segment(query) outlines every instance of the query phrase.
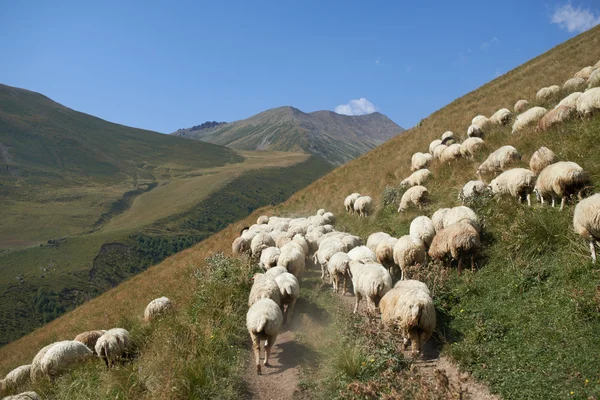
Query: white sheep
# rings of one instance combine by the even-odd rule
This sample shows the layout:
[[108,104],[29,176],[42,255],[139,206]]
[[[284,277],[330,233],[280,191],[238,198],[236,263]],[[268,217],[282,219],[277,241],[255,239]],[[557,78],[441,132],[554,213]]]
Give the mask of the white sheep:
[[590,76],[587,81],[588,85],[587,88],[589,89],[600,86],[600,68],[595,70],[594,70]]
[[238,237],[233,241],[232,246],[232,253],[237,256],[250,253],[250,249],[251,239],[250,239],[246,236],[243,235]]
[[302,249],[305,255],[308,255],[310,250],[309,247],[308,243],[304,236],[300,234],[297,234],[293,236],[292,241],[293,242],[299,245]]
[[510,121],[512,117],[512,113],[509,109],[505,108],[502,108],[497,111],[490,117],[490,121],[492,124],[501,126],[503,125],[507,125]]
[[458,195],[458,199],[461,200],[462,204],[467,204],[475,200],[479,197],[484,196],[488,191],[488,185],[480,180],[471,180],[465,184],[461,190]]
[[558,108],[560,106],[566,106],[576,108],[578,98],[584,93],[580,92],[573,92],[560,101],[556,107],[554,108]]
[[[410,339],[414,355],[421,353],[423,345],[432,335],[436,325],[436,313],[434,304],[427,287],[421,282],[412,280],[399,281],[396,286],[385,294],[380,302],[380,307],[382,322],[386,327],[390,327],[397,326],[404,338],[404,346],[406,346],[408,339]],[[425,286],[425,290],[421,287]]]
[[251,242],[250,249],[251,247],[252,256],[256,258],[256,259],[260,259],[260,256],[263,250],[268,247],[275,247],[275,242],[269,233],[265,232],[258,232],[253,238]]
[[575,232],[585,239],[589,241],[590,250],[593,263],[596,263],[596,252],[595,247],[599,239],[600,241],[600,194],[596,194],[579,202],[575,208],[573,219],[573,225]]
[[327,265],[328,270],[330,275],[334,293],[338,293],[340,286],[340,282],[344,282],[342,287],[343,291],[342,295],[346,294],[347,290],[346,279],[350,276],[349,269],[349,264],[352,259],[346,253],[342,252],[338,252],[332,255]]
[[318,209],[316,215],[321,216],[324,214],[325,214],[326,210],[321,208],[322,209]]
[[350,258],[354,261],[371,262],[376,262],[377,258],[376,253],[366,246],[358,246],[347,253]]
[[581,192],[590,182],[589,175],[577,164],[573,162],[557,162],[548,166],[541,171],[538,177],[534,190],[539,201],[543,204],[545,198],[551,197],[552,201],[552,206],[554,207],[556,198],[562,198],[560,210],[563,210],[566,200],[573,194],[577,193],[579,198],[582,198]]
[[261,254],[259,263],[259,267],[266,271],[276,266],[281,252],[280,248],[274,247],[268,247],[263,250]]
[[32,361],[30,371],[30,378],[32,382],[37,382],[44,377],[44,375],[41,369],[41,362],[46,353],[58,342],[54,342],[47,345],[40,350],[38,352]]
[[529,107],[529,103],[527,100],[521,99],[516,102],[514,106],[514,112],[519,114],[523,112]]
[[373,252],[375,253],[379,242],[385,238],[388,238],[392,236],[385,232],[376,232],[371,234],[370,234],[367,240],[366,246]]
[[424,153],[418,152],[414,154],[413,155],[411,159],[411,171],[416,171],[420,169],[427,168],[430,164],[432,159],[432,155],[428,153]]
[[449,146],[442,144],[440,145],[435,147],[434,150],[433,155],[434,159],[439,160],[442,156],[442,155],[447,148]]
[[460,152],[463,158],[469,159],[474,157],[476,153],[482,150],[485,144],[483,139],[476,137],[468,137],[460,146]]
[[418,238],[422,241],[427,249],[430,245],[436,232],[432,220],[426,216],[418,216],[412,220],[409,229],[409,235]]
[[478,126],[483,130],[490,124],[490,120],[486,117],[482,115],[477,115],[477,116],[473,118],[471,124],[474,125]]
[[461,148],[461,144],[455,143],[450,145],[442,152],[442,153],[439,159],[441,163],[446,163],[451,161],[456,160],[462,157]]
[[89,331],[83,332],[77,335],[73,340],[78,341],[84,344],[92,351],[94,355],[96,355],[95,350],[95,345],[97,341],[107,330],[93,330]]
[[594,70],[594,67],[592,66],[588,66],[583,68],[574,75],[575,78],[581,78],[585,80],[587,80],[591,75]]
[[286,268],[281,266],[276,266],[271,268],[264,273],[265,276],[269,276],[273,278],[274,278],[278,275],[283,273],[288,272]]
[[4,379],[0,380],[0,394],[5,393],[17,391],[20,388],[27,384],[30,380],[30,376],[31,364],[20,366],[14,369],[7,374]]
[[358,213],[359,217],[367,217],[370,213],[372,210],[372,198],[368,196],[360,196],[354,203],[354,209],[356,213]]
[[330,225],[335,223],[335,215],[331,212],[327,212],[323,215],[323,219],[325,223],[325,225]]
[[564,105],[560,105],[555,108],[549,111],[538,121],[538,125],[537,127],[539,131],[546,131],[554,126],[562,123],[575,117],[577,113],[575,108]]
[[531,124],[536,123],[546,114],[547,110],[546,108],[535,106],[522,113],[518,115],[513,124],[512,129],[512,134],[516,134],[521,132],[526,127]]
[[354,248],[362,245],[362,240],[360,237],[348,234],[345,235],[341,237],[341,241],[345,244],[348,251],[352,250]]
[[477,174],[480,178],[486,174],[496,174],[501,171],[502,171],[512,163],[521,159],[521,157],[516,148],[509,145],[501,147],[490,154],[484,162],[478,167]]
[[439,209],[435,211],[431,217],[432,222],[435,230],[436,232],[444,228],[444,218],[447,213],[450,212],[451,208],[439,208]]
[[162,315],[163,315],[171,310],[173,305],[171,300],[164,296],[159,298],[152,300],[147,306],[144,312],[144,321],[149,322]]
[[306,265],[306,256],[301,249],[298,248],[300,247],[297,243],[291,242],[287,246],[282,247],[277,263],[278,266],[284,267],[300,281],[303,277]]
[[539,175],[540,172],[549,165],[554,163],[558,161],[557,157],[553,151],[544,146],[535,151],[530,160],[529,165],[530,169],[534,174]]
[[573,77],[575,78],[568,79],[563,85],[562,89],[566,92],[573,93],[571,92],[576,92],[582,90],[586,87],[586,80],[582,78],[577,77]]
[[39,367],[42,375],[49,379],[53,379],[77,364],[87,361],[93,357],[92,351],[84,344],[78,341],[73,341],[67,340],[65,341],[58,342],[48,349],[39,363]]
[[259,216],[256,223],[259,225],[266,224],[268,224],[269,220],[269,216],[264,215],[260,215],[262,216]]
[[524,196],[527,200],[528,206],[531,206],[531,194],[535,186],[536,176],[531,170],[523,168],[514,168],[504,172],[490,182],[490,186],[492,194],[500,196],[506,194],[508,194],[521,202]]
[[471,124],[468,128],[467,133],[468,138],[469,137],[482,137],[484,136],[484,132],[482,128],[480,126]]
[[392,273],[392,268],[395,264],[393,254],[393,250],[396,243],[397,239],[393,237],[385,238],[378,244],[375,252],[376,256],[376,261],[380,264],[384,266]]
[[429,250],[428,254],[433,259],[444,261],[447,256],[451,256],[452,259],[458,260],[458,273],[461,274],[462,270],[462,258],[466,255],[470,255],[471,261],[471,270],[475,271],[474,257],[476,252],[480,249],[481,245],[479,233],[472,225],[466,222],[459,222],[446,227],[436,233]]
[[406,210],[410,204],[414,204],[416,206],[420,208],[425,205],[428,199],[428,192],[425,186],[417,185],[410,188],[404,193],[402,197],[398,208],[398,212],[402,212]]
[[577,100],[577,110],[580,115],[584,117],[589,117],[594,113],[600,111],[600,88],[593,88],[584,92]]
[[354,214],[354,203],[360,196],[361,198],[361,194],[356,192],[349,195],[345,198],[344,203],[345,208],[348,213]]
[[419,169],[411,174],[410,176],[405,179],[400,183],[400,187],[404,188],[405,187],[411,187],[417,185],[422,185],[431,177],[431,173],[429,169]]
[[537,92],[536,96],[536,100],[539,102],[546,102],[551,100],[560,93],[561,90],[560,86],[556,85],[550,85],[552,86],[542,88]]
[[440,144],[446,145],[446,143],[449,143],[454,140],[454,135],[452,131],[447,131],[442,134],[441,139],[442,143]]
[[291,316],[293,312],[296,301],[299,296],[300,290],[299,282],[295,276],[289,273],[281,273],[274,278],[280,290],[280,295],[281,303],[282,307],[285,307],[285,317],[284,319],[286,324],[290,323]]
[[406,235],[399,238],[395,244],[393,250],[393,257],[395,264],[401,269],[401,281],[407,278],[407,268],[413,266],[424,266],[426,261],[426,251],[424,242],[420,238],[410,235]]
[[250,307],[247,313],[246,320],[246,326],[251,338],[253,350],[255,357],[257,374],[261,375],[260,354],[260,342],[265,340],[265,354],[264,365],[269,367],[269,358],[272,347],[275,343],[283,322],[283,315],[279,305],[270,299],[261,299]]
[[105,361],[107,368],[114,366],[115,362],[120,359],[125,358],[130,356],[133,350],[133,344],[130,338],[130,335],[128,331],[122,328],[112,328],[99,338],[95,346],[96,353],[98,357]]
[[37,393],[33,391],[29,391],[18,394],[1,398],[3,399],[1,400],[41,400],[41,399]]
[[327,268],[327,264],[332,255],[339,252],[347,252],[347,245],[342,241],[340,237],[331,236],[320,242],[318,251],[314,254],[313,260],[314,264],[319,264],[321,267],[321,279],[324,279],[328,272]]
[[436,139],[431,142],[429,146],[429,153],[433,155],[433,154],[435,147],[436,147],[442,144],[442,140],[438,139]]
[[458,206],[458,207],[438,209],[431,217],[432,222],[436,231],[436,233],[448,226],[461,222],[465,222],[470,224],[479,232],[481,229],[481,225],[479,219],[474,211],[468,207],[464,206]]
[[380,299],[392,288],[392,278],[386,268],[379,264],[375,263],[370,263],[364,264],[358,261],[350,261],[350,272],[352,280],[354,293],[356,298],[355,305],[353,312],[356,314],[358,311],[360,302],[363,297],[367,299],[367,306],[369,311],[375,311],[375,308],[378,307]]

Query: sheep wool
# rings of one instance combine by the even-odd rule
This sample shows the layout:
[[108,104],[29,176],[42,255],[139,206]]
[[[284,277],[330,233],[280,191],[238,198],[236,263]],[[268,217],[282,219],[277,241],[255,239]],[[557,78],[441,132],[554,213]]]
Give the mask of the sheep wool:
[[489,126],[490,121],[488,118],[482,115],[477,115],[477,116],[473,118],[471,124],[474,125],[479,126],[483,131],[488,124]]
[[259,263],[259,267],[266,271],[276,266],[278,261],[278,259],[281,253],[280,249],[276,247],[268,247],[262,251]]
[[122,328],[112,328],[99,338],[95,346],[96,354],[105,361],[107,368],[114,366],[115,362],[130,355],[133,350],[133,345],[128,331]]
[[527,200],[528,206],[531,206],[531,194],[533,191],[536,179],[535,174],[530,170],[522,168],[515,168],[506,171],[490,182],[490,187],[494,195],[501,195],[508,194],[520,202],[524,196]]
[[576,92],[583,90],[586,86],[586,80],[582,78],[576,77],[567,80],[563,85],[562,89],[567,92],[571,93]]
[[469,159],[474,157],[474,155],[481,151],[485,145],[484,140],[478,137],[468,137],[460,146],[460,152],[462,157]]
[[347,252],[347,247],[343,241],[338,237],[329,237],[324,240],[319,244],[319,248],[314,257],[315,264],[318,263],[321,267],[321,279],[325,278],[327,271],[327,264],[333,254],[340,252]]
[[433,223],[431,219],[426,216],[419,216],[412,220],[409,229],[409,235],[418,238],[423,241],[425,247],[429,247],[434,236],[436,232]]
[[481,245],[479,234],[477,230],[470,224],[465,222],[460,222],[449,226],[437,232],[433,240],[428,253],[432,259],[443,261],[446,257],[451,256],[452,259],[458,260],[458,273],[461,274],[462,270],[462,257],[466,255],[470,255],[471,261],[471,270],[475,271],[474,257],[476,252],[480,249]]
[[594,113],[600,111],[600,87],[598,88],[593,88],[586,91],[577,99],[577,110],[580,115],[584,117],[589,117]]
[[49,379],[53,379],[63,373],[74,365],[84,362],[92,358],[93,354],[86,345],[78,341],[72,341],[69,340],[58,342],[47,351],[41,360],[39,365],[42,374]]
[[372,198],[368,196],[360,196],[354,203],[354,209],[356,213],[358,213],[359,217],[367,217],[370,213],[372,209]]
[[375,263],[370,263],[364,264],[357,261],[350,261],[350,270],[354,291],[356,298],[355,302],[354,313],[358,312],[360,302],[363,297],[367,299],[368,311],[374,311],[378,307],[380,299],[392,288],[392,278],[388,271],[382,265]]
[[538,122],[546,113],[548,109],[541,107],[537,106],[531,108],[524,112],[518,115],[513,125],[512,129],[512,133],[515,134],[522,132],[528,125]]
[[417,185],[410,188],[404,193],[402,197],[398,209],[398,213],[406,210],[410,204],[412,204],[420,208],[427,202],[428,196],[428,192],[425,186]]
[[501,147],[490,154],[486,160],[478,167],[477,174],[480,177],[486,174],[495,174],[503,170],[513,162],[520,160],[521,157],[516,148],[509,145]]
[[526,111],[529,106],[529,102],[527,100],[521,99],[516,102],[514,106],[514,112],[519,114],[524,112],[525,111]]
[[400,182],[400,187],[411,187],[417,185],[422,185],[431,177],[431,173],[429,169],[421,169],[414,172],[407,178]]
[[406,290],[408,289],[412,289],[421,290],[425,292],[430,295],[431,295],[430,291],[427,285],[424,283],[418,280],[412,280],[409,279],[405,280],[401,280],[397,282],[394,286],[394,288],[398,288]]
[[147,306],[144,312],[144,321],[149,322],[167,313],[172,309],[173,305],[171,300],[164,296],[159,298],[152,300]]
[[557,162],[547,166],[541,171],[539,175],[534,189],[539,201],[543,204],[545,198],[550,197],[554,207],[556,198],[562,198],[560,210],[563,210],[566,201],[571,195],[576,194],[581,198],[581,192],[590,182],[589,175],[577,164],[573,162]]
[[275,247],[275,242],[269,233],[265,232],[258,232],[254,237],[251,242],[251,250],[253,257],[260,259],[260,256],[263,250],[268,247]]
[[338,293],[340,286],[340,282],[342,282],[342,286],[343,294],[347,293],[346,279],[350,276],[349,269],[349,264],[352,260],[346,253],[342,252],[336,252],[330,259],[327,265],[328,270],[330,275],[333,286],[333,292]]
[[247,313],[246,320],[246,326],[251,338],[253,350],[255,358],[257,374],[261,375],[260,354],[260,342],[265,340],[265,354],[264,365],[269,366],[268,362],[270,353],[280,331],[283,321],[283,315],[279,305],[270,299],[261,299],[250,307]]
[[425,264],[426,256],[426,251],[424,242],[420,238],[410,235],[405,235],[398,239],[393,248],[393,256],[395,264],[401,269],[401,281],[407,278],[407,268],[411,266],[422,266]]
[[268,276],[274,278],[278,275],[282,273],[287,272],[287,269],[284,267],[280,266],[276,266],[272,268],[271,268],[263,274],[266,276]]
[[558,161],[558,160],[554,152],[546,147],[543,146],[538,149],[532,156],[529,163],[530,170],[537,175],[545,168],[549,165],[554,163]]
[[432,216],[431,218],[435,231],[438,232],[439,230],[443,229],[444,225],[444,218],[447,213],[452,209],[448,208],[439,208],[441,209],[436,210]]
[[545,131],[565,121],[572,119],[576,116],[577,113],[576,108],[564,105],[560,105],[555,108],[549,111],[539,120],[538,125],[538,130]]
[[512,117],[512,113],[509,109],[505,108],[502,108],[497,111],[490,117],[490,121],[492,124],[501,126],[506,125],[509,123]]
[[91,330],[93,331],[88,331],[78,334],[73,340],[78,341],[86,345],[94,355],[96,355],[95,350],[95,345],[97,341],[107,330]]
[[[376,253],[366,246],[360,246],[353,249],[347,253],[351,260],[355,261],[368,262],[376,262],[377,258]],[[381,239],[384,240],[386,239]]]
[[296,301],[299,296],[300,290],[299,282],[295,276],[289,273],[283,273],[276,276],[275,279],[276,282],[279,287],[280,291],[281,304],[285,307],[285,315],[284,320],[287,325],[290,322],[291,316],[293,312]]
[[585,239],[588,240],[593,264],[597,261],[595,248],[600,237],[600,194],[596,194],[579,202],[575,208],[573,219],[573,225],[575,232]]
[[257,220],[257,224],[260,225],[264,224],[268,224],[269,220],[269,216],[263,215],[261,216],[259,216]]
[[600,68],[595,70],[594,70],[590,76],[587,81],[588,85],[588,89],[600,86]]
[[438,160],[440,159],[443,153],[448,146],[442,144],[438,146],[437,146],[434,148],[433,157]]
[[380,241],[376,249],[376,261],[385,267],[391,272],[392,267],[395,265],[393,254],[393,249],[397,239],[393,237],[389,237],[384,239]]
[[449,146],[445,149],[444,150],[440,158],[440,162],[444,163],[456,160],[462,157],[461,150],[461,144],[455,143]]
[[594,67],[592,66],[588,66],[583,68],[574,75],[575,78],[581,78],[585,80],[587,80],[591,75],[594,70]]
[[558,105],[554,108],[558,108],[560,106],[566,106],[574,108],[576,108],[578,98],[584,93],[580,92],[573,92],[560,101]]
[[433,155],[433,150],[434,152],[435,147],[440,146],[438,145],[442,144],[442,140],[438,139],[436,139],[431,142],[429,146],[429,153]]
[[[479,219],[474,211],[470,208],[466,206],[460,206],[449,209],[447,212],[443,213],[442,223],[442,229],[449,226],[460,222],[464,222],[469,224],[479,233],[481,229],[481,225]],[[437,227],[434,221],[434,226],[436,226],[436,232],[438,231]],[[433,222],[433,216],[432,219]]]
[[349,195],[345,198],[344,203],[345,208],[347,212],[353,214],[354,212],[354,204],[355,200],[362,196],[361,195],[361,194],[356,192]]
[[249,253],[250,249],[250,244],[251,238],[250,241],[247,237],[241,236],[239,236],[233,241],[232,246],[232,253],[237,256],[241,255],[245,253]]
[[367,243],[366,245],[371,251],[376,252],[377,247],[380,241],[384,239],[385,238],[389,238],[392,236],[385,232],[376,232],[371,234],[370,234],[368,238],[367,239]]
[[471,180],[465,184],[461,190],[458,195],[458,199],[462,201],[463,205],[470,203],[480,197],[484,195],[488,189],[488,185],[486,185],[483,181],[479,180]]
[[33,391],[28,391],[15,395],[11,396],[3,397],[3,400],[41,400],[41,399],[37,393]]
[[414,154],[413,155],[411,159],[411,170],[412,172],[428,167],[432,159],[432,155],[427,153],[424,153],[418,152]]
[[41,361],[45,355],[57,342],[52,343],[47,345],[40,350],[38,352],[32,361],[30,371],[30,378],[32,382],[36,382],[43,378],[44,375],[41,369]]
[[536,100],[539,102],[546,102],[552,100],[552,98],[556,96],[560,93],[561,89],[558,85],[551,85],[553,86],[545,87],[543,88],[538,91],[536,95]]
[[468,128],[467,133],[468,138],[469,137],[482,137],[484,136],[484,132],[482,128],[480,126],[471,124]]
[[14,369],[7,374],[3,380],[0,380],[0,394],[9,392],[13,392],[17,390],[27,384],[30,380],[30,375],[31,365],[23,365]]
[[454,135],[452,131],[447,131],[443,133],[441,137],[441,144],[445,144],[454,139]]

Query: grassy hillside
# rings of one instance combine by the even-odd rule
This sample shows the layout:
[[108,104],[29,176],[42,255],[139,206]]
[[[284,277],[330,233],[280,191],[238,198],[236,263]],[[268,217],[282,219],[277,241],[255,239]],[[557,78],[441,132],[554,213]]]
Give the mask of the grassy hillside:
[[[104,392],[127,398],[203,397],[225,398],[244,393],[239,384],[246,344],[239,326],[243,319],[243,298],[249,272],[243,266],[204,260],[216,251],[229,252],[230,245],[240,228],[254,221],[259,214],[290,215],[311,214],[319,207],[330,209],[339,217],[335,227],[364,236],[381,229],[399,236],[407,233],[410,221],[422,212],[430,216],[437,208],[457,205],[457,191],[472,178],[483,155],[472,161],[459,160],[449,165],[433,165],[434,179],[427,184],[433,202],[425,209],[396,214],[393,206],[381,206],[381,193],[410,174],[410,157],[415,151],[426,151],[429,142],[450,129],[463,139],[472,117],[480,113],[488,116],[501,107],[511,107],[521,97],[534,102],[536,89],[553,84],[561,84],[579,70],[600,60],[600,26],[574,38],[455,101],[424,119],[421,126],[409,131],[314,182],[281,205],[258,210],[196,246],[179,253],[38,330],[0,349],[0,374],[30,360],[38,349],[53,340],[68,338],[83,330],[121,325],[132,329],[142,345],[138,361],[113,373],[85,368],[58,381],[61,399],[70,387],[100,386]],[[507,198],[476,205],[477,212],[485,219],[484,250],[477,261],[479,271],[458,276],[453,268],[435,295],[439,321],[436,336],[446,344],[442,350],[506,399],[533,399],[596,398],[600,392],[600,358],[597,352],[600,328],[597,267],[591,264],[586,243],[571,231],[572,204],[563,213],[556,209],[522,206]],[[589,172],[597,191],[600,187],[600,160],[595,149],[600,135],[600,115],[586,121],[576,120],[541,134],[530,129],[518,135],[510,135],[510,127],[495,130],[486,137],[488,151],[509,143],[524,154],[523,167],[537,147],[548,145],[561,159],[575,161]],[[172,297],[180,310],[174,318],[150,329],[138,322],[147,301],[161,295]],[[379,205],[373,217],[359,220],[343,213],[343,197],[355,191],[371,195]],[[351,376],[351,381],[360,384],[374,376],[370,374]],[[345,386],[335,393],[342,398],[353,398]],[[322,392],[309,385],[308,397],[321,397]],[[323,307],[336,308],[340,300],[334,298]],[[217,284],[226,278],[236,283],[224,287]],[[384,389],[386,379],[393,381],[401,375],[382,376]],[[324,360],[316,358],[317,370]],[[153,382],[158,382],[158,389],[152,391]],[[95,398],[110,397],[96,393]],[[339,383],[323,381],[322,385]]]

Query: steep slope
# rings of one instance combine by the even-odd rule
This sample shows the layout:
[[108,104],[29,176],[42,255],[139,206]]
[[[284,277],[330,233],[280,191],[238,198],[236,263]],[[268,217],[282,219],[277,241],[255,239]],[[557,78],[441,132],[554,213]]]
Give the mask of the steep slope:
[[209,126],[205,129],[184,129],[176,131],[173,135],[209,142],[240,150],[257,150],[302,151],[317,155],[336,165],[342,164],[377,146],[404,130],[384,115],[377,112],[361,116],[346,116],[327,111],[305,113],[293,107],[280,107],[271,109],[244,120],[217,126]]

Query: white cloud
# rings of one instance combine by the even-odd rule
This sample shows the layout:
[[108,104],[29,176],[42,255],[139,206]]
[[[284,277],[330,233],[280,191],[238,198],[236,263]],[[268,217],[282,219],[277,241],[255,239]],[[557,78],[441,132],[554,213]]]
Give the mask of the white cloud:
[[574,8],[570,3],[569,3],[557,8],[551,19],[551,23],[558,24],[561,29],[565,29],[569,32],[583,32],[599,24],[600,24],[600,14],[597,15],[592,11],[588,9],[583,9],[580,7]]
[[381,58],[379,57],[375,60],[374,64],[375,62],[375,65],[380,66],[384,65],[383,64],[381,61]]
[[348,115],[363,115],[372,113],[376,111],[376,106],[365,98],[361,98],[352,100],[347,104],[338,105],[334,111],[339,114]]
[[486,42],[483,42],[480,47],[482,51],[483,50],[485,51],[487,50],[494,44],[495,44],[499,43],[499,39],[497,37],[493,37],[493,38]]

